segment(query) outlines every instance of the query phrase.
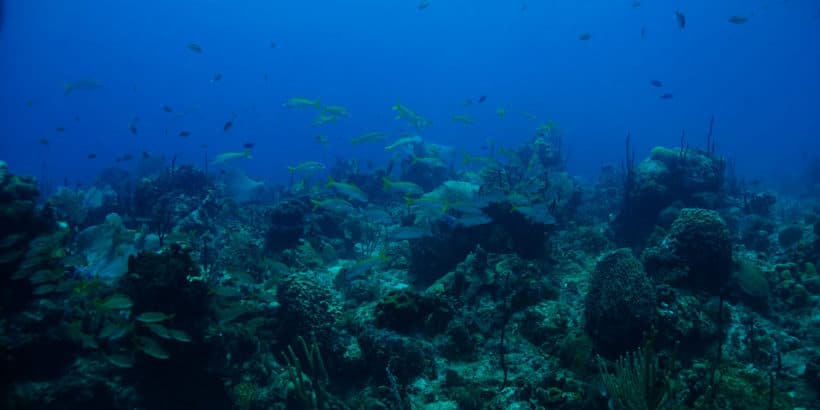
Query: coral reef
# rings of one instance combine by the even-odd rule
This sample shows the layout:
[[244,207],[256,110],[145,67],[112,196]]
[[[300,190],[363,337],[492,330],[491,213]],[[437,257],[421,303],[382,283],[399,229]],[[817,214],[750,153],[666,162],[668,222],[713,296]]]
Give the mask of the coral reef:
[[14,176],[0,162],[0,265],[3,269],[0,308],[0,354],[5,358],[0,401],[5,408],[207,409],[496,408],[603,409],[607,408],[748,409],[814,408],[820,394],[820,334],[816,312],[820,295],[820,213],[780,192],[751,192],[740,182],[725,187],[722,160],[714,151],[659,147],[641,164],[627,163],[623,173],[609,165],[592,186],[566,173],[561,134],[546,123],[526,145],[506,150],[488,143],[485,155],[456,158],[452,148],[427,143],[419,136],[408,136],[391,145],[391,157],[384,165],[341,157],[329,171],[316,162],[296,167],[289,187],[270,187],[229,169],[217,175],[151,155],[132,174],[113,167],[104,171],[93,188],[59,190],[39,203],[33,180]]
[[642,241],[656,223],[660,211],[678,202],[681,206],[714,209],[722,202],[722,188],[725,166],[724,161],[711,153],[687,148],[673,148],[657,147],[652,150],[650,157],[640,163],[628,177],[628,188],[624,194],[621,209],[613,225],[618,241],[622,244],[632,246],[643,246]]
[[650,328],[654,315],[656,300],[654,288],[644,272],[640,262],[633,257],[629,249],[619,249],[605,254],[598,260],[594,271],[590,277],[589,290],[585,299],[584,308],[585,328],[599,351],[609,357],[615,357],[639,346],[646,331]]
[[716,294],[721,292],[732,272],[732,244],[728,228],[720,216],[714,211],[696,208],[684,208],[674,221],[669,232],[657,246],[646,249],[643,256],[645,266],[648,274],[656,279],[710,292]]

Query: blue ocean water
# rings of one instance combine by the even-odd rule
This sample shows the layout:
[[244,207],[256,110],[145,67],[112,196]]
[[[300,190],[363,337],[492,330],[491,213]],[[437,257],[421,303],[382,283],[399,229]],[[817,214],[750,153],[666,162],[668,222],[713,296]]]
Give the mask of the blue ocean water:
[[[753,177],[799,173],[807,158],[820,152],[820,17],[816,0],[692,1],[648,0],[632,4],[630,0],[543,1],[433,0],[422,10],[417,1],[190,1],[5,0],[0,35],[0,155],[16,172],[68,183],[91,183],[103,167],[133,167],[134,162],[114,163],[125,154],[177,157],[177,163],[202,164],[221,152],[242,150],[243,143],[254,142],[253,159],[238,163],[250,176],[279,182],[288,180],[287,166],[310,160],[332,163],[338,158],[388,159],[381,145],[352,146],[349,138],[379,130],[391,140],[413,130],[390,109],[398,100],[433,121],[433,126],[420,132],[426,141],[453,146],[477,155],[488,138],[508,147],[529,140],[538,124],[552,120],[561,130],[570,153],[569,172],[594,179],[602,164],[622,161],[624,137],[630,131],[640,159],[655,145],[678,145],[683,129],[691,146],[704,147],[709,118],[714,115],[718,152],[735,160],[740,173]],[[296,95],[346,107],[351,117],[319,127],[310,124],[316,112],[287,109],[282,103]],[[64,93],[63,84],[86,79],[99,80],[103,88]],[[476,123],[468,127],[450,120],[456,114],[473,114]],[[675,10],[687,16],[685,29],[675,21]],[[734,14],[749,18],[743,25],[728,22]],[[203,47],[200,55],[185,47],[193,42]],[[327,147],[315,142],[317,134],[329,137]],[[233,120],[233,129],[222,131],[227,120]],[[192,133],[187,139],[177,136],[182,129]],[[651,80],[662,81],[663,87],[652,87]],[[673,99],[658,98],[668,92]]]

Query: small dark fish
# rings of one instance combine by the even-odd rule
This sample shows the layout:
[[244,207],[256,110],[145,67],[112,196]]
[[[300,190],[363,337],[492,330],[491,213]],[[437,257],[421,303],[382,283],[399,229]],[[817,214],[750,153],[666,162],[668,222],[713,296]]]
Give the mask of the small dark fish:
[[135,125],[134,124],[130,124],[129,123],[128,128],[132,135],[133,134],[137,134],[137,130],[138,131]]
[[582,33],[577,38],[582,41],[587,41],[591,39],[592,37],[590,33],[586,32]]
[[97,155],[95,153],[91,153],[87,155],[87,159],[93,159],[97,158]]
[[657,87],[663,87],[663,83],[661,81],[657,80],[651,80],[650,83],[652,86]]
[[169,132],[167,128],[165,128],[164,131],[164,135],[167,136]]
[[251,142],[247,142],[243,144],[243,147],[246,149],[251,149],[255,147],[255,143]]
[[670,100],[674,98],[674,95],[670,93],[665,93],[659,96],[661,97],[658,98],[665,100]]
[[466,107],[471,106],[473,103],[472,99],[467,99],[463,101],[462,105]]
[[528,7],[527,3],[522,3],[521,10],[523,12],[527,10],[528,8]]
[[278,44],[274,41],[273,40],[270,44],[270,48],[274,49],[277,48]]
[[679,11],[675,11],[675,18],[680,29],[684,29],[686,25],[686,19],[685,15],[681,12]]
[[142,157],[146,159],[149,158],[150,158],[150,154],[146,151],[143,151],[142,153]]
[[29,99],[27,100],[26,101],[26,105],[30,107],[33,106],[33,100]]
[[646,28],[644,25],[641,29],[641,31],[640,35],[642,39],[645,38],[646,34]]
[[745,16],[741,15],[734,15],[728,19],[728,23],[729,22],[733,24],[742,24],[746,23],[749,19]]
[[480,96],[478,101],[479,103],[483,103],[485,100],[486,102],[487,96],[483,95],[481,96]]
[[641,6],[641,0],[633,0],[631,4],[631,5],[633,8],[637,8]]
[[211,81],[213,83],[217,82],[221,80],[223,76],[222,73],[217,73]]
[[40,138],[38,142],[39,142],[39,144],[46,146],[50,144],[50,141],[48,139],[44,138]]
[[167,105],[163,105],[163,111],[167,113],[169,113],[173,112],[173,110],[171,106]]
[[79,115],[75,115],[74,120],[75,122],[79,122],[80,121],[80,117]]
[[223,131],[227,132],[228,131],[232,128],[233,124],[234,123],[230,120],[226,122],[223,127]]
[[117,158],[116,161],[119,162],[123,162],[132,160],[134,158],[133,155],[129,154],[126,154],[122,156]]
[[191,43],[187,45],[187,48],[193,52],[198,53],[196,54],[201,54],[203,51],[202,47],[198,44],[194,43]]
[[187,137],[191,135],[192,134],[188,131],[184,130],[182,131],[180,131],[178,135],[180,136],[178,137]]
[[55,129],[56,132],[60,132],[61,133],[66,131],[66,128],[61,126],[57,127]]
[[416,9],[423,10],[429,7],[431,3],[430,2],[429,0],[421,0],[418,4]]
[[208,147],[208,145],[206,144],[201,144],[200,147],[202,149],[207,149]]
[[268,73],[264,73],[263,77],[266,82],[269,78],[269,74]]

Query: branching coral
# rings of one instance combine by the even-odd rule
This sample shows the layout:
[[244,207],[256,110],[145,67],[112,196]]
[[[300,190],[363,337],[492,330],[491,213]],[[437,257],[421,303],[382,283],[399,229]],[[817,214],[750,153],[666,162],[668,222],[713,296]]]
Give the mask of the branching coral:
[[290,381],[292,382],[296,396],[302,408],[310,410],[320,410],[326,408],[328,395],[326,389],[328,382],[328,377],[318,345],[314,337],[308,346],[303,337],[299,336],[298,341],[302,348],[302,352],[306,360],[307,367],[303,368],[302,363],[292,346],[288,346],[287,351],[282,353]]

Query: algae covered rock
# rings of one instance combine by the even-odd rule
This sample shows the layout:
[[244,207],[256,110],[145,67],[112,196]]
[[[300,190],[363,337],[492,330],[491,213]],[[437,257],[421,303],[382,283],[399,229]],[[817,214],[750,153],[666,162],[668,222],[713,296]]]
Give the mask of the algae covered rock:
[[367,370],[373,379],[387,383],[387,378],[385,369],[389,368],[390,373],[396,376],[398,382],[405,384],[429,369],[433,366],[436,356],[435,350],[431,344],[419,338],[406,337],[391,331],[366,326],[357,336],[358,343],[361,347],[362,354],[368,366]]
[[266,248],[272,252],[277,253],[293,247],[297,245],[304,232],[306,224],[305,220],[310,209],[306,200],[292,198],[279,202],[270,213],[270,223],[266,237]]
[[679,202],[684,206],[714,209],[721,201],[721,189],[723,182],[725,162],[711,153],[687,148],[675,148],[657,147],[652,150],[650,157],[636,166],[623,201],[620,213],[615,220],[613,228],[619,241],[629,245],[641,245],[657,221],[660,212],[674,203]]
[[17,176],[10,172],[5,162],[0,161],[0,239],[0,266],[17,261],[23,256],[21,247],[35,234],[37,224],[33,223],[36,218],[36,200],[38,196],[34,178]]
[[663,281],[679,284],[717,294],[724,287],[732,272],[732,246],[730,233],[726,224],[716,211],[697,208],[684,208],[673,223],[669,233],[658,246],[647,249],[644,253],[644,262],[649,275]]
[[682,210],[679,216],[673,224],[669,237],[674,243],[677,255],[684,260],[689,270],[689,279],[702,284],[713,290],[718,290],[726,281],[731,273],[732,255],[732,245],[729,231],[726,225],[717,212],[704,209],[691,208]]
[[201,273],[189,254],[177,244],[172,244],[167,250],[160,253],[143,252],[128,257],[127,272],[120,281],[122,291],[134,301],[134,312],[162,312],[174,315],[175,327],[187,332],[196,338],[201,334],[207,324],[210,300],[208,286],[202,281],[197,279]]
[[401,289],[391,289],[383,296],[376,306],[375,315],[375,319],[377,326],[391,329],[400,332],[423,326],[423,323],[426,315],[422,314],[427,309],[425,301],[420,294],[409,288],[403,288]]
[[402,333],[408,333],[414,331],[423,330],[429,334],[434,334],[442,331],[453,322],[453,313],[447,304],[446,300],[433,292],[420,293],[408,287],[389,290],[381,297],[376,306],[374,312],[375,323],[379,327],[387,328]]
[[619,249],[605,254],[598,260],[595,270],[589,279],[589,291],[586,296],[584,307],[585,327],[599,352],[608,357],[615,357],[641,344],[644,332],[650,328],[654,316],[656,295],[653,287],[639,262],[628,249]]
[[786,249],[794,247],[803,237],[803,227],[799,225],[793,224],[785,227],[778,232],[778,242],[782,248]]
[[323,281],[314,274],[304,272],[288,274],[278,286],[277,294],[280,307],[278,312],[281,334],[284,339],[293,340],[300,336],[313,334],[321,342],[328,340],[332,333],[341,312],[341,308],[329,283]]
[[[15,310],[24,306],[29,300],[32,290],[28,281],[15,281],[10,278],[21,275],[23,269],[29,274],[34,273],[34,269],[43,264],[50,264],[52,260],[60,259],[60,249],[31,245],[37,235],[48,232],[57,226],[53,222],[53,214],[50,207],[46,207],[39,211],[36,206],[36,200],[38,196],[34,178],[16,176],[9,171],[5,162],[0,161],[0,311],[6,309]],[[38,243],[46,245],[52,242],[45,239]],[[60,235],[61,239],[66,235]]]

